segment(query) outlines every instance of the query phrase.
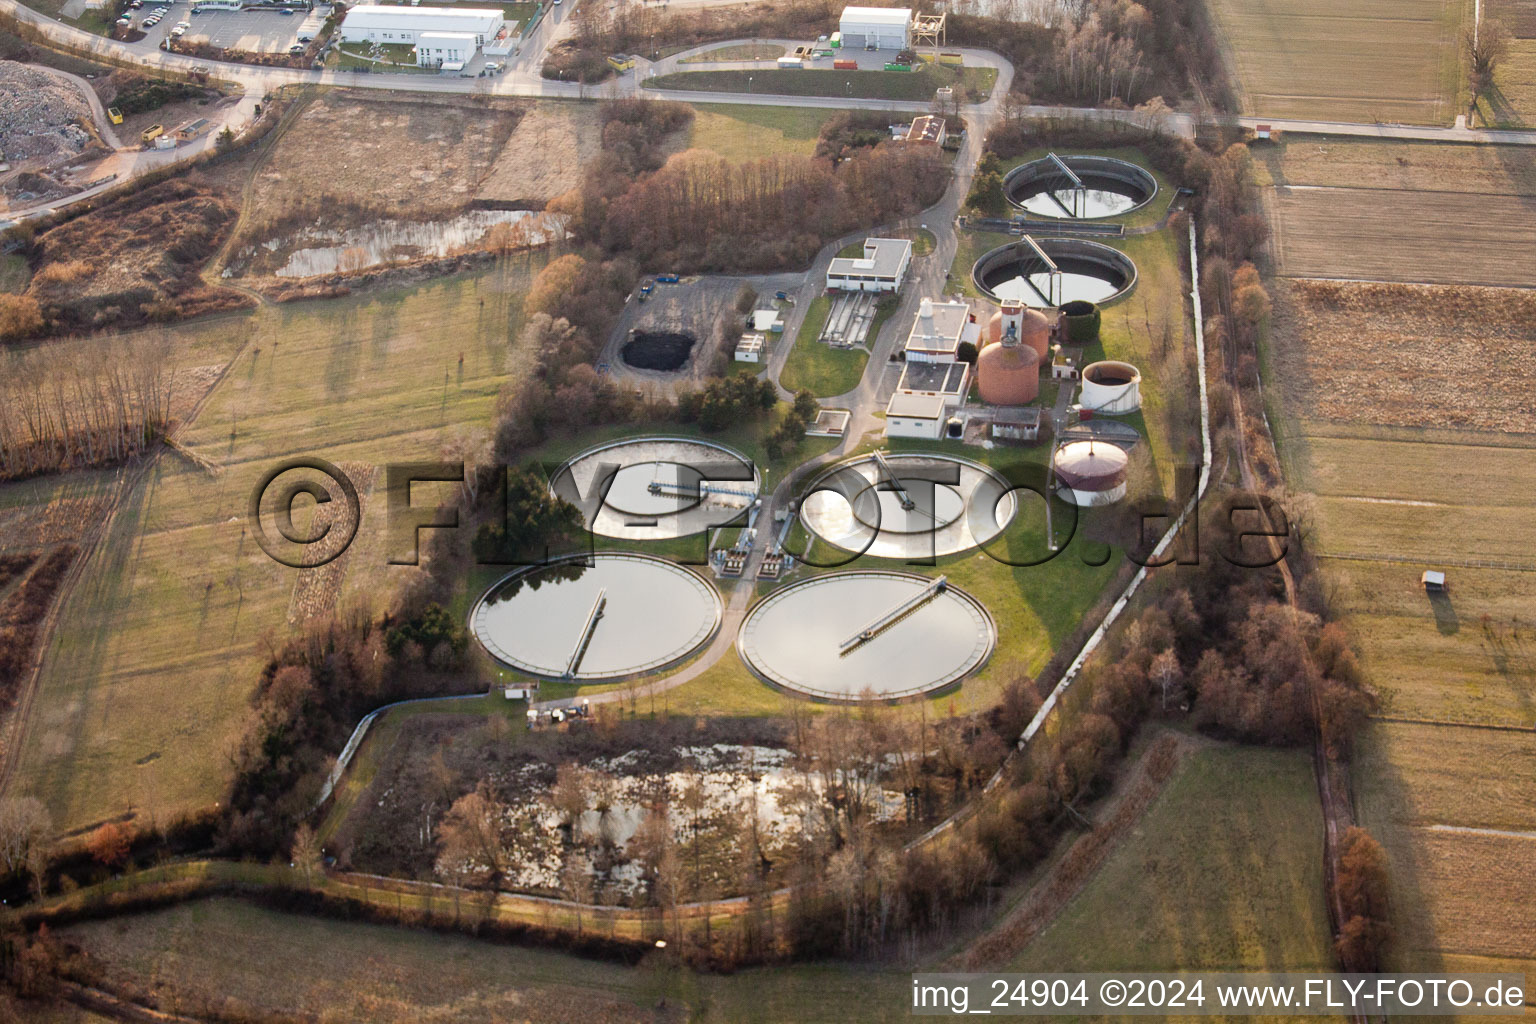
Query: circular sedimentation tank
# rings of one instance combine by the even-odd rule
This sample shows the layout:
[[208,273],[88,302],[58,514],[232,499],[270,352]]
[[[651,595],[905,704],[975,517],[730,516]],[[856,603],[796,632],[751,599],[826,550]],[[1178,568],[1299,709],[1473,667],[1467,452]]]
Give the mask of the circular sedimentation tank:
[[583,451],[560,467],[551,478],[551,491],[581,508],[588,528],[597,535],[629,540],[662,540],[693,535],[743,519],[757,497],[760,482],[755,466],[741,454],[721,445],[692,439],[655,437],[614,442]]
[[471,627],[476,638],[498,661],[526,675],[581,683],[609,681],[655,671],[686,659],[708,643],[720,626],[723,605],[715,586],[689,570],[664,559],[638,554],[611,552],[579,557],[513,573],[485,594],[472,612]]
[[841,550],[876,557],[906,559],[954,554],[986,543],[1002,533],[1017,511],[1009,482],[983,465],[950,456],[915,454],[862,455],[831,467],[812,482],[799,506],[800,520],[811,533]]
[[1137,275],[1135,263],[1125,253],[1099,242],[1073,238],[1040,238],[1035,240],[1056,264],[1060,272],[1059,280],[1053,282],[1045,264],[1026,241],[1011,242],[988,252],[977,260],[972,271],[973,283],[980,292],[997,302],[1016,302],[1037,306],[1059,306],[1075,302],[1088,302],[1103,305],[1121,298],[1134,288]]
[[784,689],[824,700],[895,699],[919,695],[954,685],[986,662],[996,644],[996,625],[983,605],[964,591],[922,575],[886,571],[854,571],[823,574],[779,590],[755,605],[746,618],[737,637],[737,648],[746,664],[761,678]]
[[1082,182],[1079,188],[1056,162],[1048,157],[1018,165],[1004,176],[1003,189],[1008,202],[1031,217],[1050,219],[1088,220],[1119,216],[1132,212],[1151,201],[1158,192],[1157,181],[1151,173],[1136,164],[1113,158],[1088,155],[1069,155],[1059,158]]

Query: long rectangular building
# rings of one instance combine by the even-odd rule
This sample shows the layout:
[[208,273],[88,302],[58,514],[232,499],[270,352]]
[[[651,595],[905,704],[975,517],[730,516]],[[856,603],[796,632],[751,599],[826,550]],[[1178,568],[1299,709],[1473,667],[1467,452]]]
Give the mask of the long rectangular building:
[[340,27],[342,43],[364,42],[417,47],[417,64],[430,65],[451,61],[468,61],[482,47],[496,40],[504,32],[504,13],[501,9],[416,7],[363,4],[348,9]]

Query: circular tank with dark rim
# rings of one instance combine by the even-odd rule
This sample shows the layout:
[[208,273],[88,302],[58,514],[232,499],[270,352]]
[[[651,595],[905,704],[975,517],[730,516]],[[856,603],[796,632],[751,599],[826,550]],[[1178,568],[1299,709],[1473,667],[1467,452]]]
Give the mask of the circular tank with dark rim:
[[1055,306],[1078,301],[1085,301],[1104,306],[1128,294],[1135,286],[1137,275],[1135,263],[1125,253],[1099,242],[1074,238],[1038,238],[1037,242],[1057,265],[1061,273],[1060,293],[1052,295],[1044,264],[1031,246],[1025,241],[1011,242],[987,252],[975,262],[972,273],[973,284],[981,293],[997,302],[1012,300],[1035,306]]
[[1151,173],[1136,164],[1114,158],[1088,155],[1068,155],[1059,159],[1083,182],[1079,190],[1049,157],[1021,164],[1009,171],[1003,181],[1003,191],[1010,204],[1032,217],[1068,220],[1092,220],[1121,216],[1139,209],[1154,198],[1158,191],[1157,181]]

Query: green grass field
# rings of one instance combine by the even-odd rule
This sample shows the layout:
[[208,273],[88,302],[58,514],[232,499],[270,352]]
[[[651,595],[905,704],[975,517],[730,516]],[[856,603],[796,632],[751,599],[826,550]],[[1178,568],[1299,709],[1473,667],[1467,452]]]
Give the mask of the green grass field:
[[1133,832],[1127,835],[1077,897],[1005,971],[1216,970],[1332,970],[1333,964],[1329,927],[1323,899],[1322,819],[1309,759],[1305,752],[1216,746],[1194,753],[1178,770]]
[[701,63],[743,61],[773,61],[787,53],[785,46],[776,44],[754,43],[723,46],[683,59],[680,63]]
[[[818,398],[828,398],[846,393],[856,387],[863,375],[869,356],[867,352],[860,349],[837,349],[819,340],[831,309],[831,299],[824,295],[816,298],[809,307],[781,374],[781,384],[791,391],[808,390]],[[872,326],[870,341],[875,337]]]
[[709,103],[694,105],[695,117],[689,133],[688,147],[706,149],[737,162],[753,159],[772,154],[812,155],[823,125],[833,112],[811,108],[777,107]]
[[[694,974],[651,958],[633,967],[546,950],[476,941],[467,937],[291,915],[228,899],[211,899],[141,915],[65,928],[61,931],[117,971],[142,983],[152,979],[183,1004],[204,999],[257,1016],[311,1014],[318,1019],[366,1019],[383,1022],[415,1022],[425,1020],[563,1022],[575,1018],[594,1023],[684,1019],[709,1024],[780,1024],[784,1021],[880,1024],[907,1013],[911,973],[831,964],[745,970],[728,975]],[[327,963],[327,978],[316,980],[314,964]],[[649,1011],[663,1003],[672,1010],[653,1018]]]
[[1472,5],[1461,0],[1349,0],[1215,0],[1212,10],[1219,33],[1224,37],[1227,60],[1242,91],[1244,113],[1288,118],[1449,124],[1459,111],[1459,40],[1463,19],[1471,15]]
[[989,98],[996,79],[996,70],[991,68],[955,68],[929,64],[911,72],[861,71],[838,71],[827,69],[779,69],[698,71],[678,72],[646,79],[642,85],[651,89],[747,93],[774,95],[874,98],[913,101],[931,100],[937,88],[958,85],[966,89],[972,102],[982,102]]
[[[520,257],[496,269],[414,287],[320,302],[266,307],[244,322],[251,338],[197,420],[182,431],[181,441],[222,468],[217,477],[170,453],[162,454],[124,504],[105,543],[93,555],[86,577],[67,599],[27,729],[17,785],[46,801],[60,830],[79,829],[121,812],[156,820],[217,801],[227,781],[226,746],[240,731],[268,636],[283,637],[296,608],[296,573],[270,560],[254,543],[245,520],[248,496],[264,472],[290,456],[319,456],[337,464],[381,466],[390,461],[440,458],[446,443],[489,431],[497,390],[519,364],[508,357],[524,290],[536,266]],[[339,603],[383,603],[412,569],[387,565],[381,474],[363,488],[364,522],[347,556]]]

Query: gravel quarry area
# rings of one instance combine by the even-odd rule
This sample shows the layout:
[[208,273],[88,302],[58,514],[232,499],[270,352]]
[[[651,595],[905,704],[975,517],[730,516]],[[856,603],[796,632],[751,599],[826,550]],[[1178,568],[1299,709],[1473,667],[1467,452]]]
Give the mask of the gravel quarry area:
[[24,160],[35,168],[78,155],[97,139],[92,123],[92,112],[86,101],[75,89],[46,73],[13,61],[0,61],[0,157],[14,169]]

